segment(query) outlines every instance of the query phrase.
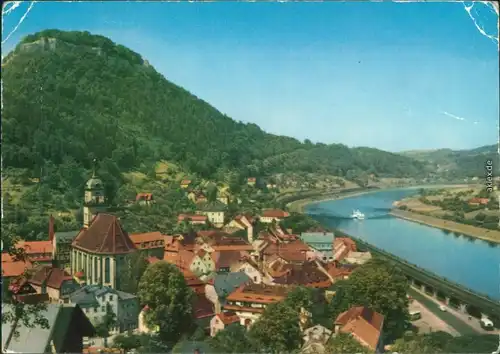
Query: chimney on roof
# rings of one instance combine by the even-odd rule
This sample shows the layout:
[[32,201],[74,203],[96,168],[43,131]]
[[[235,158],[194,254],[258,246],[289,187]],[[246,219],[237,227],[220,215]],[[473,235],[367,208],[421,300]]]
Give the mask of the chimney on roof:
[[53,241],[54,237],[54,219],[52,215],[50,215],[49,220],[49,240],[52,241]]

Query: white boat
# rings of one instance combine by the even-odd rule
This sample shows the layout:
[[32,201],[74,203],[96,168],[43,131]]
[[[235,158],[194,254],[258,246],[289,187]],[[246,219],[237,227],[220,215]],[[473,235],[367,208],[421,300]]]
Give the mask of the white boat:
[[354,220],[355,219],[361,220],[365,218],[365,215],[358,210],[354,210],[351,216]]

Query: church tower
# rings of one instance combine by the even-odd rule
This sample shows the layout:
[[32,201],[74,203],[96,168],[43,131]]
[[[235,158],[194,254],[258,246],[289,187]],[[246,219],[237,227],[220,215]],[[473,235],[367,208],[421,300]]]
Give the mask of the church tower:
[[97,177],[96,172],[97,166],[96,159],[93,160],[94,164],[92,177],[86,183],[85,187],[85,191],[83,213],[83,220],[84,228],[88,228],[96,215],[101,212],[105,212],[107,208],[105,199],[104,186],[101,180]]

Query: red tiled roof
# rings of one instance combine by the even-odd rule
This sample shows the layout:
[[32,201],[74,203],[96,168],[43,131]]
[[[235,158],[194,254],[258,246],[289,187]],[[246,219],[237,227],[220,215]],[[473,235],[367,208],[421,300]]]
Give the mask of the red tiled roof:
[[339,315],[334,324],[342,326],[340,330],[344,333],[351,333],[360,340],[373,349],[376,349],[383,326],[384,316],[366,307],[359,306],[357,307],[353,307]]
[[33,254],[52,254],[53,249],[53,245],[51,241],[19,241],[15,246],[16,248],[20,248],[24,249],[25,253],[29,256]]
[[221,322],[225,325],[228,325],[234,323],[239,322],[239,318],[234,311],[228,311],[226,312],[222,312],[216,315]]
[[15,257],[12,256],[5,252],[2,252],[1,258],[2,264],[1,262],[2,270],[2,276],[6,278],[12,277],[16,277],[20,276],[28,269],[32,268],[32,263],[28,260],[19,260]]
[[230,267],[244,259],[244,256],[248,253],[239,251],[216,251],[211,254],[212,258],[214,261],[217,269],[222,268],[226,268]]
[[195,222],[199,222],[203,221],[204,223],[207,219],[207,216],[205,215],[187,214],[179,214],[178,217],[178,221],[183,221],[187,219],[188,219]]
[[281,218],[285,218],[289,216],[289,213],[280,209],[267,209],[269,210],[264,210],[262,214],[262,217]]
[[55,289],[59,289],[64,281],[73,279],[69,274],[62,269],[43,265],[36,268],[32,276],[29,280],[30,283],[41,286],[44,282],[47,286]]
[[196,294],[194,297],[194,304],[193,308],[194,312],[194,315],[196,319],[200,319],[214,316],[215,312],[214,310],[214,306],[212,302],[208,300],[204,294]]
[[136,201],[145,200],[145,201],[149,201],[153,200],[153,196],[152,193],[138,193],[136,196]]
[[88,229],[82,229],[73,242],[72,246],[87,252],[97,254],[122,254],[134,252],[137,250],[134,244],[127,233],[121,226],[117,217],[109,214],[98,214],[94,219]]
[[191,182],[191,180],[182,180],[181,183],[181,185],[189,185]]
[[157,232],[144,233],[138,234],[130,234],[130,238],[136,247],[136,248],[141,249],[164,248],[164,237],[161,233],[157,231]]
[[243,285],[238,288],[233,292],[227,296],[226,301],[248,302],[261,303],[266,304],[281,301],[285,299],[287,292],[287,288],[281,287],[262,284],[249,284],[247,285]]
[[300,266],[296,265],[292,265],[289,270],[287,270],[285,274],[280,277],[274,279],[275,284],[291,285],[296,285],[313,286],[317,287],[326,288],[330,286],[331,282],[327,275],[322,272],[314,262],[306,262]]

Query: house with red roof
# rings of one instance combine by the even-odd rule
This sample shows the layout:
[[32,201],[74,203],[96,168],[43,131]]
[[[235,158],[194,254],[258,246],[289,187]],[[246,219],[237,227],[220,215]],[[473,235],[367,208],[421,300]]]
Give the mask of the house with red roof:
[[227,326],[235,324],[239,325],[240,320],[236,313],[232,311],[228,311],[226,312],[222,312],[216,315],[211,319],[210,326],[210,335],[213,337],[220,331],[226,328]]
[[280,209],[265,209],[260,216],[260,222],[265,223],[272,223],[273,221],[278,222],[286,218],[290,215],[289,213]]
[[153,194],[151,193],[138,193],[136,196],[136,203],[140,204],[141,205],[151,205],[154,203]]
[[96,215],[88,228],[83,228],[78,234],[72,243],[71,264],[72,273],[75,274],[79,272],[83,273],[83,277],[87,285],[100,284],[119,290],[119,279],[118,275],[123,268],[127,265],[126,257],[138,251],[134,243],[127,232],[124,230],[117,217],[110,214],[102,213]]
[[356,306],[340,314],[335,321],[335,334],[340,333],[345,333],[349,334],[357,341],[364,346],[376,352],[383,352],[382,334],[384,321],[384,316],[366,307],[360,306]]
[[208,218],[206,215],[188,214],[179,214],[177,219],[179,224],[185,221],[193,225],[205,225],[207,222]]
[[154,232],[130,234],[130,238],[138,250],[141,251],[142,255],[146,257],[153,256],[162,259],[164,255],[165,241],[164,235],[158,231],[154,231]]
[[40,265],[34,269],[32,274],[28,281],[31,286],[35,289],[38,294],[47,294],[49,298],[49,301],[54,302],[67,303],[69,299],[69,295],[80,287],[78,284],[70,274],[62,269],[45,265]]

